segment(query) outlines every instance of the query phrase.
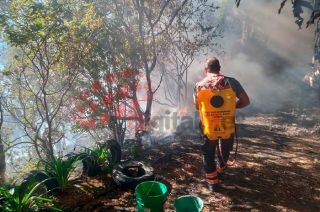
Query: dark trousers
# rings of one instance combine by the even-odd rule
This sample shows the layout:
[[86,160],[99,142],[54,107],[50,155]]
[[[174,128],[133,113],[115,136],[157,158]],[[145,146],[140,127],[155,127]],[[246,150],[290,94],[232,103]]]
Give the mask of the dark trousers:
[[[203,137],[204,141],[204,143],[201,148],[203,155],[203,159],[204,169],[206,173],[206,174],[211,173],[213,173],[217,171],[217,164],[218,166],[218,167],[224,169],[229,158],[230,152],[233,148],[234,140],[234,136],[231,136],[231,138],[226,140],[221,140],[221,151],[222,155],[221,156],[219,146],[219,142],[218,140],[212,141],[205,137]],[[217,153],[218,163],[219,164],[216,163],[215,159]]]

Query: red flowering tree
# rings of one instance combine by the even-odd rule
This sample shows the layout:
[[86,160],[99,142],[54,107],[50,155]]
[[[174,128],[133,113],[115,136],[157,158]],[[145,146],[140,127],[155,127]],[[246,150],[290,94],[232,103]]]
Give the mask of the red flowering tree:
[[114,135],[120,143],[124,138],[124,134],[127,127],[131,130],[144,130],[144,117],[140,107],[141,102],[146,101],[146,92],[143,88],[147,86],[140,82],[141,74],[139,70],[126,68],[123,70],[107,74],[100,79],[92,82],[86,86],[78,89],[78,96],[73,99],[72,103],[73,111],[70,118],[75,124],[76,128],[87,131],[106,128],[111,129],[114,133]]

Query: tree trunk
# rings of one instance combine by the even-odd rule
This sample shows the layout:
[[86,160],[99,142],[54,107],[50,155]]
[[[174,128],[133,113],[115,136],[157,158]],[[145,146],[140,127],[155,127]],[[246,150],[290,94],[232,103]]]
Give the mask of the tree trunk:
[[0,184],[3,184],[5,181],[6,164],[5,152],[4,151],[4,146],[2,142],[1,135],[0,136]]
[[4,112],[2,107],[1,100],[2,100],[0,96],[0,184],[4,183],[5,181],[6,163],[4,148],[4,146],[2,138],[2,134],[3,118],[3,112]]
[[151,117],[151,112],[153,100],[153,93],[151,83],[151,77],[149,73],[146,74],[147,84],[147,100],[146,109],[144,115],[144,119],[145,117],[144,122],[146,123],[144,123],[146,127],[148,127],[150,123]]

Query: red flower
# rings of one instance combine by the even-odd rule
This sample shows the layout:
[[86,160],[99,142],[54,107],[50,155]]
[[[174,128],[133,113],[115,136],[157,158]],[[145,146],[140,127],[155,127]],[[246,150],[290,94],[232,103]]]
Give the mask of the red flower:
[[79,113],[80,113],[81,116],[84,112],[85,111],[83,106],[79,106],[76,112]]
[[116,79],[116,78],[115,74],[111,73],[112,74],[108,74],[106,77],[106,81],[110,84],[114,83]]
[[94,119],[91,119],[87,120],[86,126],[90,129],[94,129],[96,126],[96,121]]
[[85,125],[85,120],[83,119],[78,119],[77,121],[79,125],[79,126],[84,127]]
[[98,108],[98,103],[94,101],[93,101],[89,103],[90,110],[93,112],[95,112]]
[[116,117],[119,118],[125,118],[126,116],[126,106],[123,104],[122,104],[117,107],[115,113],[116,111]]
[[99,81],[95,81],[92,85],[91,90],[95,93],[97,93],[102,90],[102,83],[99,79]]
[[93,119],[81,119],[78,121],[80,126],[82,127],[86,127],[90,129],[92,129],[96,127],[96,121]]
[[102,114],[101,112],[100,119],[101,124],[108,124],[109,120],[110,120],[109,116],[107,112],[103,112]]
[[82,90],[81,92],[80,90],[80,95],[79,96],[80,100],[84,101],[88,99],[86,98],[88,98],[90,94],[88,90]]
[[120,98],[123,99],[127,98],[129,95],[129,90],[130,90],[128,86],[124,86],[120,88],[118,92]]
[[137,76],[139,73],[139,71],[128,68],[126,69],[124,69],[122,75],[123,73],[124,78],[131,78]]
[[134,88],[136,92],[139,92],[141,90],[141,86],[140,86],[139,82],[135,82]]
[[114,100],[112,93],[108,92],[104,95],[104,96],[103,100],[106,107],[109,107],[113,104]]

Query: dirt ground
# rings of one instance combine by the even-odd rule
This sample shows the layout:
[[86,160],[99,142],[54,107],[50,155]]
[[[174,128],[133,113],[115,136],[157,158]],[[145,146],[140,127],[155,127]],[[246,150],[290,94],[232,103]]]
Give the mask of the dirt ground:
[[[206,187],[202,165],[202,160],[200,148],[201,144],[198,135],[192,132],[176,139],[167,144],[157,145],[145,152],[139,158],[149,162],[154,168],[157,179],[166,183],[169,188],[168,198],[164,206],[166,211],[174,211],[173,204],[174,200],[180,196],[190,194],[198,196],[204,201],[205,205],[203,211],[320,211],[320,152],[320,110],[316,108],[310,110],[295,112],[279,112],[275,114],[255,114],[249,117],[243,118],[238,122],[239,146],[238,159],[235,166],[229,167],[222,183],[223,190],[218,193],[211,192]],[[105,191],[92,198],[87,199],[71,211],[136,211],[136,205],[133,191],[116,188],[109,177],[90,179],[98,184],[104,181]]]

